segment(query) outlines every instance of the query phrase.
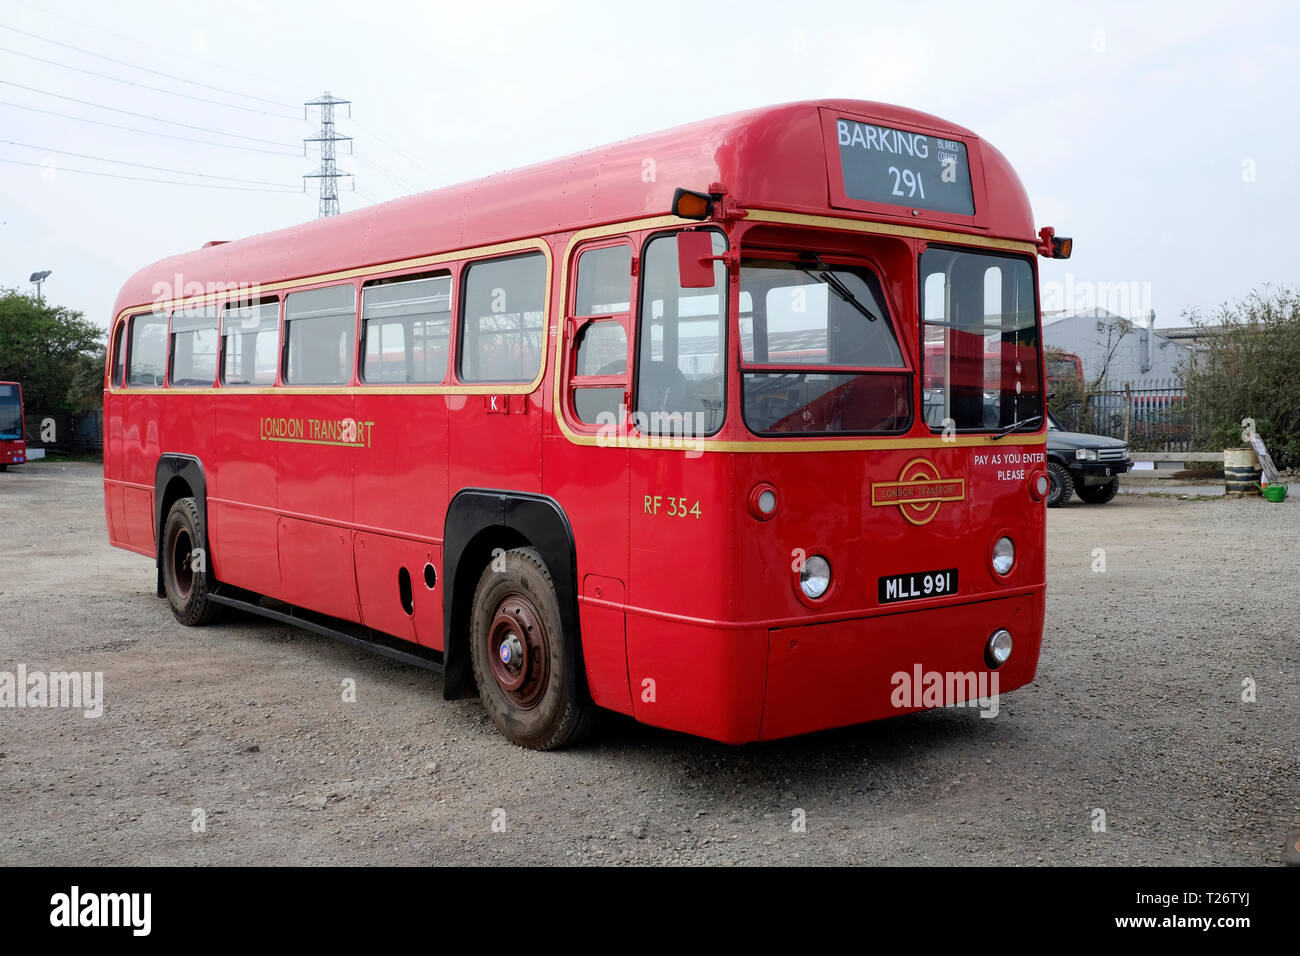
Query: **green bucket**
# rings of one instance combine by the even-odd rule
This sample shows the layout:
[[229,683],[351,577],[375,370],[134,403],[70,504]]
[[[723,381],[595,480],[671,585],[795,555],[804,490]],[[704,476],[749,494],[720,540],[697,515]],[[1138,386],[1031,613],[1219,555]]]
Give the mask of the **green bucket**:
[[1263,495],[1265,499],[1271,502],[1281,502],[1286,498],[1288,487],[1284,484],[1271,484],[1263,489]]

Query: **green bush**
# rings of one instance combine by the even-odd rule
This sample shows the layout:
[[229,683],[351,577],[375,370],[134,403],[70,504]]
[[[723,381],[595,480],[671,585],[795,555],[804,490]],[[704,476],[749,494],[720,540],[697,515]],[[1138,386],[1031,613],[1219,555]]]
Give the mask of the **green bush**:
[[1218,449],[1242,445],[1242,419],[1252,418],[1274,461],[1281,469],[1300,466],[1300,323],[1300,292],[1289,288],[1273,289],[1266,286],[1239,302],[1222,305],[1208,321],[1193,313],[1187,317],[1203,330],[1200,350],[1182,371],[1188,394],[1189,407],[1196,426],[1198,446]]

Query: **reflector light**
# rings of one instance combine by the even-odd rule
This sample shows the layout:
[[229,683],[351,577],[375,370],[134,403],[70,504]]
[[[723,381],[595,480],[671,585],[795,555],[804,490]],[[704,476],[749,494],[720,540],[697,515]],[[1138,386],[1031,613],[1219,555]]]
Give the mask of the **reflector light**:
[[691,191],[679,187],[675,191],[672,204],[672,214],[681,218],[700,220],[706,219],[712,214],[713,200],[708,194]]

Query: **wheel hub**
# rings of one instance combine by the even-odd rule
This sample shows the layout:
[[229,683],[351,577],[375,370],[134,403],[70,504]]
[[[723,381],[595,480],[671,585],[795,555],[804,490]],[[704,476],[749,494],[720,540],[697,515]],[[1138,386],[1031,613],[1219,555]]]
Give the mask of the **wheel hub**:
[[191,565],[192,546],[190,536],[184,529],[180,529],[174,535],[172,542],[172,577],[178,596],[184,599],[188,598],[193,582],[193,569]]
[[534,706],[544,694],[549,677],[550,657],[548,637],[539,612],[528,598],[518,593],[507,594],[498,604],[487,632],[488,651],[492,674],[498,685],[518,707],[527,708]]

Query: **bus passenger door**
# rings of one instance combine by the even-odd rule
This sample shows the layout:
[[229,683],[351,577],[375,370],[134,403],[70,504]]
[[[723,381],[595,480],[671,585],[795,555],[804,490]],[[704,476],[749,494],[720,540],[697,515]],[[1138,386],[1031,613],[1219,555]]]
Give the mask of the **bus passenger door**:
[[624,237],[581,245],[571,261],[566,299],[558,332],[561,337],[558,404],[554,409],[556,427],[547,438],[544,471],[546,493],[558,500],[570,518],[576,543],[581,638],[589,685],[595,704],[627,714],[632,712],[626,660],[625,611],[628,552],[628,406],[630,395],[631,304],[635,301],[632,247]]

